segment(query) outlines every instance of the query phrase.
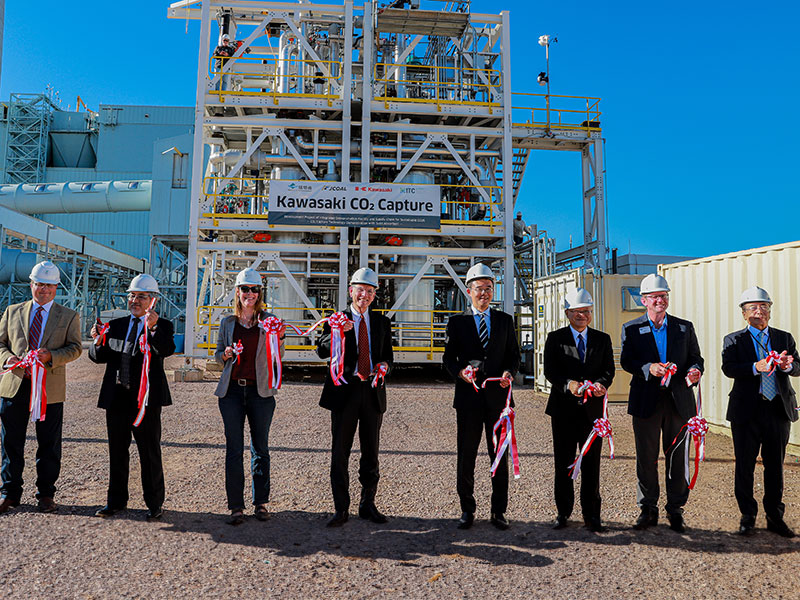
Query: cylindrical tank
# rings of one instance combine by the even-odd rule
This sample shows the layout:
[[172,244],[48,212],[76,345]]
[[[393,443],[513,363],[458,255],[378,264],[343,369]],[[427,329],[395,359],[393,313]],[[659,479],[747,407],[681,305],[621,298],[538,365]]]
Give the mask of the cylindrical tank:
[[0,204],[26,214],[48,214],[135,211],[150,211],[152,180],[125,180],[117,181],[16,184],[0,184]]
[[38,261],[38,257],[35,253],[23,252],[19,249],[3,248],[0,258],[0,284],[7,284],[13,281],[18,281],[27,282],[31,271],[33,267]]

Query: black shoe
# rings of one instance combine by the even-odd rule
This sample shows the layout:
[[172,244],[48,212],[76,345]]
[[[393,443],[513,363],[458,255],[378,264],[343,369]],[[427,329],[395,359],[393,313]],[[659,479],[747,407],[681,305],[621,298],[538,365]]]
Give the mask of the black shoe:
[[670,529],[679,533],[685,533],[686,529],[685,522],[682,514],[678,513],[673,513],[668,516],[669,524]]
[[257,520],[263,522],[269,520],[270,516],[267,505],[266,504],[262,504],[255,507],[254,515]]
[[636,530],[644,530],[651,526],[657,525],[658,519],[658,512],[648,509],[642,509],[642,510],[633,527]]
[[148,510],[145,516],[147,521],[156,521],[162,519],[164,512],[160,506],[159,508],[153,509]]
[[58,510],[58,506],[54,501],[52,497],[46,497],[44,496],[39,498],[37,505],[37,510],[42,513],[54,513]]
[[109,504],[100,509],[95,512],[95,516],[106,518],[111,517],[120,512],[125,510],[127,507],[116,508],[112,508]]
[[7,497],[3,497],[0,503],[0,514],[6,513],[13,508],[18,507],[20,503],[19,500],[12,500]]
[[231,512],[230,517],[226,521],[226,523],[233,526],[237,526],[245,522],[245,518],[244,513],[242,509],[237,509],[232,511]]
[[340,527],[349,520],[349,515],[347,511],[335,511],[333,517],[327,522],[326,527]]
[[377,507],[372,503],[361,505],[359,509],[359,517],[377,524],[383,524],[388,522],[387,517],[378,511]]
[[607,531],[606,527],[602,525],[601,519],[598,517],[593,517],[589,518],[585,518],[584,521],[586,528],[590,531],[596,533],[602,533]]
[[471,528],[474,522],[474,513],[468,512],[463,512],[457,524],[457,528],[464,530]]
[[552,527],[555,530],[565,529],[568,525],[568,521],[567,517],[559,514],[556,518],[554,523]]
[[492,513],[490,520],[491,524],[500,530],[507,530],[510,526],[509,522],[503,513]]
[[755,529],[756,517],[752,515],[743,515],[740,521],[740,526],[738,532],[740,535],[747,536],[751,536],[755,534]]
[[767,530],[777,534],[783,537],[791,538],[795,537],[795,533],[791,530],[782,518],[774,519],[767,517]]

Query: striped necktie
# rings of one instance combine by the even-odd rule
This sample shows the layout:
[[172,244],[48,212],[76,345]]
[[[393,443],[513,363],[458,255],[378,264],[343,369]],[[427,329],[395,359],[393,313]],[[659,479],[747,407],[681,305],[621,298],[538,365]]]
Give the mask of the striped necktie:
[[[772,400],[777,394],[777,389],[774,371],[772,374],[766,373],[761,373],[761,394],[768,400]],[[767,347],[768,339],[765,339],[765,332],[760,330],[758,337],[758,358],[761,359],[765,358],[767,354]]]
[[39,306],[35,314],[29,330],[29,341],[28,345],[29,349],[38,349],[41,340],[42,324],[43,318],[42,314],[44,310],[43,306]]
[[578,339],[577,349],[579,357],[582,362],[585,362],[585,344],[583,336],[579,334]]
[[487,349],[489,340],[489,336],[488,329],[486,322],[486,314],[481,312],[480,316],[479,333],[479,337],[482,345],[484,349]]

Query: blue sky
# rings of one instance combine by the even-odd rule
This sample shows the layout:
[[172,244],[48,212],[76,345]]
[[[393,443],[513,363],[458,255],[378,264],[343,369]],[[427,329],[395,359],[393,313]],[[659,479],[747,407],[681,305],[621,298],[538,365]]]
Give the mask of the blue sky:
[[[600,97],[606,153],[609,242],[621,252],[704,256],[799,239],[796,146],[800,125],[797,110],[800,99],[800,40],[796,28],[800,18],[800,4],[786,0],[774,2],[685,2],[656,3],[626,0],[611,2],[539,2],[478,0],[472,3],[473,12],[512,11],[512,86],[514,91],[542,93],[534,78],[544,67],[544,50],[534,42],[543,32],[559,35],[551,51],[551,93]],[[149,0],[127,3],[87,0],[79,5],[52,0],[6,0],[0,99],[6,100],[11,92],[40,92],[50,83],[59,91],[64,109],[80,95],[92,109],[103,103],[193,106],[197,65],[198,23],[166,19],[168,3]],[[529,224],[536,223],[556,237],[559,250],[581,237],[580,162],[576,154],[538,151],[531,156],[518,202]]]

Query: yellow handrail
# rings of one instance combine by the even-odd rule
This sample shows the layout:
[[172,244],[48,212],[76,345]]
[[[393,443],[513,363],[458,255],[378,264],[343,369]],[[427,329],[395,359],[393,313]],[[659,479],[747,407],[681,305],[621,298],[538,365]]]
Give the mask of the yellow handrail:
[[[559,95],[552,95],[514,92],[512,92],[513,103],[520,97],[527,99],[535,99],[541,102],[543,106],[522,106],[512,105],[512,125],[516,127],[524,127],[529,126],[544,127],[548,125],[552,128],[592,131],[601,131],[600,124],[601,112],[599,106],[600,98],[594,97]],[[514,116],[521,112],[524,116],[529,110],[530,116],[524,121],[520,121]],[[580,108],[554,107],[553,104],[559,105],[564,104],[571,104],[575,106],[584,105]]]

